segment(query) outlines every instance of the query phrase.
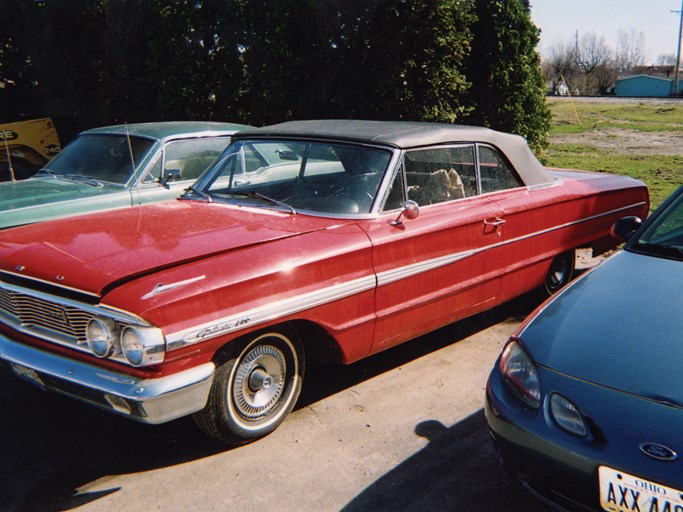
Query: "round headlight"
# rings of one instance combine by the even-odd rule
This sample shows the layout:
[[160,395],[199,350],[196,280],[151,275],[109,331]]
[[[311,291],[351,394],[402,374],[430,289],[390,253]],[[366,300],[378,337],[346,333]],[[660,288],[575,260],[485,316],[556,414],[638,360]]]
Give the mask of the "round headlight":
[[90,319],[86,327],[86,338],[88,346],[95,356],[101,358],[105,358],[113,353],[115,346],[117,325],[112,319],[101,317],[95,317]]
[[144,355],[144,346],[142,334],[136,329],[132,327],[126,327],[121,334],[121,346],[124,354],[130,363],[136,366],[140,365],[143,361]]

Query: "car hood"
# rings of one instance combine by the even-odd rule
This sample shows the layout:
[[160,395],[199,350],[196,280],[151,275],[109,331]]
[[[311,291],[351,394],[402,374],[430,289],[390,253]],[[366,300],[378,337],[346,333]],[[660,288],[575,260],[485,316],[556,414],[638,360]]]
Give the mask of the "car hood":
[[88,182],[75,181],[56,178],[40,177],[17,181],[0,183],[0,213],[18,209],[32,207],[41,207],[46,204],[107,194],[116,191],[120,191],[124,188],[120,185],[106,184],[94,185]]
[[544,307],[540,312],[520,333],[520,337],[536,363],[567,375],[614,389],[655,400],[669,402],[683,407],[683,389],[680,370],[683,359],[683,306],[679,297],[683,286],[683,262],[648,256],[622,251],[577,281]]
[[0,269],[87,292],[101,295],[113,287],[134,278],[192,261],[246,247],[350,222],[261,209],[252,209],[217,203],[178,200],[69,218],[10,229],[0,232]]

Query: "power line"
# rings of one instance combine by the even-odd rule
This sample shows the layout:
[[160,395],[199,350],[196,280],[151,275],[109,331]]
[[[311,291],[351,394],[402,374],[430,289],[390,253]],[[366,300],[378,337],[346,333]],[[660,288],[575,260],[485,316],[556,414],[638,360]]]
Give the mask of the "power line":
[[675,87],[674,96],[678,97],[679,93],[679,74],[680,70],[681,48],[681,40],[683,32],[683,0],[682,1],[681,10],[679,11],[680,15],[679,33],[678,40],[677,55],[675,71],[675,82],[674,89]]

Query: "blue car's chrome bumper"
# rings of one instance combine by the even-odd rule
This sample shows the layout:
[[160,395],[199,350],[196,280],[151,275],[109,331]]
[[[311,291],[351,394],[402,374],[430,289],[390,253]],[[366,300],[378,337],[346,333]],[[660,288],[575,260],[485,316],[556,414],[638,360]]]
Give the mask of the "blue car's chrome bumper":
[[0,359],[8,362],[14,374],[42,388],[54,391],[145,423],[158,424],[182,417],[202,409],[206,405],[215,367],[213,363],[207,363],[169,376],[152,379],[141,379],[61,356],[16,342],[0,334]]

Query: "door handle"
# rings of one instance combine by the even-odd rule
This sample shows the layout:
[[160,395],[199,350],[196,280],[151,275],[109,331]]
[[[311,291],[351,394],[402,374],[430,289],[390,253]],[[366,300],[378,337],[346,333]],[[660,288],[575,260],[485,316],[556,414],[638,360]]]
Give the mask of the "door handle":
[[490,232],[495,232],[501,238],[502,234],[498,228],[507,222],[505,220],[498,217],[492,220],[484,219],[485,230],[487,225],[492,228]]
[[486,219],[485,218],[484,223],[485,225],[492,226],[496,228],[506,223],[507,222],[503,219],[496,217],[493,221]]

